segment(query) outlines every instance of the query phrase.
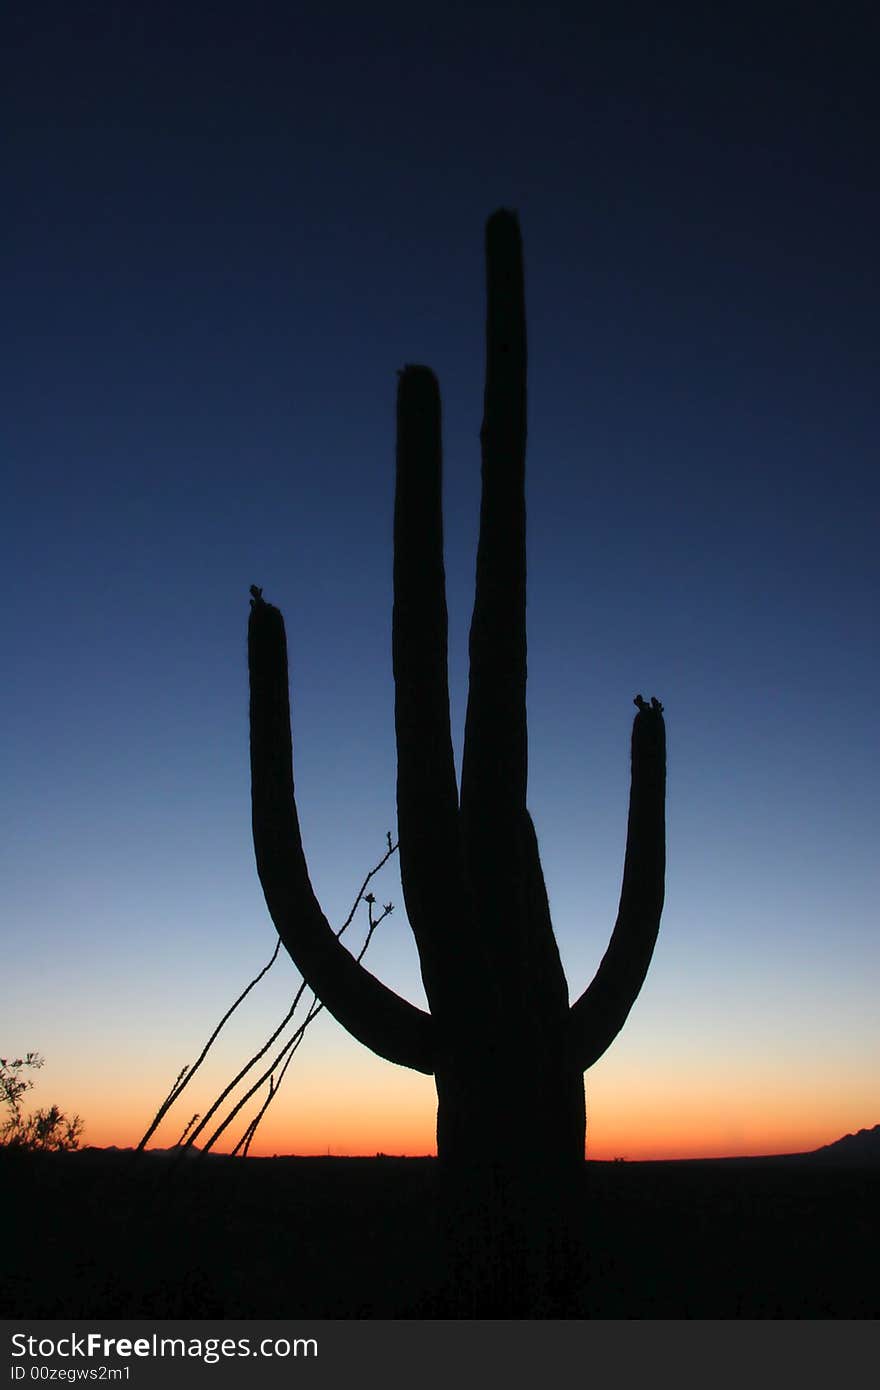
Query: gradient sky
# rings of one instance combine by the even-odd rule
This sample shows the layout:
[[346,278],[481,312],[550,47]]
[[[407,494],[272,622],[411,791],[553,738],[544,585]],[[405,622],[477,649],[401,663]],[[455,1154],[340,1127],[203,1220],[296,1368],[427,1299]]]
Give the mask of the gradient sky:
[[[593,975],[614,923],[623,858],[633,695],[659,696],[666,707],[669,752],[667,897],[654,963],[622,1035],[587,1076],[588,1156],[663,1157],[804,1150],[878,1121],[877,613],[878,21],[863,8],[719,7],[351,4],[71,5],[52,0],[6,17],[6,224],[3,593],[2,1053],[46,1055],[32,1101],[81,1112],[90,1144],[135,1144],[171,1082],[275,944],[250,845],[246,640],[250,583],[284,610],[290,642],[298,803],[311,876],[328,918],[338,925],[396,823],[390,632],[395,373],[407,361],[432,365],[444,396],[445,522],[453,731],[460,756],[477,527],[483,354],[483,224],[495,206],[518,208],[524,237],[530,362],[528,476],[530,805],[573,999]],[[428,1153],[434,1148],[434,1083],[375,1058],[324,1015],[309,1030],[253,1152]],[[255,992],[156,1139],[169,1144],[280,1019],[299,978],[285,957]],[[369,968],[416,1003],[425,1002],[394,863],[374,890],[397,905],[370,945]]]

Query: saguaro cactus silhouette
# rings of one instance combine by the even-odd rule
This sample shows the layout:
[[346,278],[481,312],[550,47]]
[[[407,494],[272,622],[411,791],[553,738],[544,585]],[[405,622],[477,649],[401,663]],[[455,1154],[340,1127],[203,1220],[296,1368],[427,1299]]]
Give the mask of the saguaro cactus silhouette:
[[548,1205],[583,1165],[585,1136],[584,1071],[603,1054],[623,1024],[643,982],[657,936],[664,895],[665,730],[660,702],[636,697],[627,841],[619,912],[607,951],[591,984],[572,1007],[551,923],[534,826],[527,810],[525,459],[526,437],[526,342],[521,238],[516,214],[500,209],[486,223],[487,340],[482,451],[482,497],[460,794],[456,783],[451,736],[447,668],[447,617],[442,543],[440,398],[436,376],[425,366],[406,366],[398,381],[393,624],[398,823],[404,903],[417,944],[429,1013],[400,998],[355,961],[337,940],[313,892],[304,856],[294,797],[285,630],[280,612],[253,589],[249,629],[253,832],[258,870],[272,919],[295,964],[331,1013],[371,1050],[396,1063],[435,1075],[438,1098],[437,1139],[439,1163],[474,1218],[491,1207],[489,1226],[506,1223],[513,1251],[533,1227],[552,1228]]

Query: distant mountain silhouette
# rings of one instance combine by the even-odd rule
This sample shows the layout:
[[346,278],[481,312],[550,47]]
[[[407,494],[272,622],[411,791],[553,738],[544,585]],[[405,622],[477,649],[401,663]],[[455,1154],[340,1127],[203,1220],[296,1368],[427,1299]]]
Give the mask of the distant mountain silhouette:
[[810,1159],[863,1164],[880,1163],[880,1123],[869,1129],[861,1129],[856,1133],[846,1135],[839,1139],[814,1151],[807,1155]]
[[862,1129],[854,1134],[849,1134],[817,1149],[809,1151],[761,1156],[740,1157],[714,1160],[689,1160],[696,1163],[721,1163],[726,1165],[747,1166],[774,1164],[822,1165],[835,1166],[850,1165],[864,1168],[880,1165],[880,1123],[871,1129]]

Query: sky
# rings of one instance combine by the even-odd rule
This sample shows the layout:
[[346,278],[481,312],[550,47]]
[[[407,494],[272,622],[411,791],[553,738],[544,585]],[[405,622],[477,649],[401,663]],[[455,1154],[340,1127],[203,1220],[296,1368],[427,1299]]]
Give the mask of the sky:
[[[252,582],[285,613],[290,653],[297,802],[312,881],[329,921],[338,927],[396,827],[391,618],[395,373],[413,361],[435,369],[443,398],[445,535],[452,723],[460,767],[478,518],[486,216],[501,205],[518,210],[524,240],[529,354],[528,530],[529,800],[572,1000],[592,978],[614,924],[623,861],[634,694],[663,700],[668,735],[667,896],[653,964],[623,1032],[587,1076],[587,1157],[664,1158],[801,1151],[878,1122],[876,769],[877,470],[878,18],[863,7],[462,4],[64,4],[50,0],[6,17],[3,595],[0,1047],[6,1057],[37,1049],[47,1060],[29,1100],[83,1116],[85,1144],[136,1144],[177,1074],[271,954],[276,939],[256,875],[250,831],[246,630]],[[255,1140],[251,1153],[426,1154],[435,1151],[433,1080],[375,1058],[324,1013],[311,1024]],[[152,1142],[171,1145],[282,1019],[300,979],[284,954],[231,1020]],[[394,858],[370,886],[397,909],[377,927],[364,964],[416,1004],[425,1002]],[[349,931],[357,949],[367,927],[363,904]],[[233,1147],[252,1105],[217,1146]]]

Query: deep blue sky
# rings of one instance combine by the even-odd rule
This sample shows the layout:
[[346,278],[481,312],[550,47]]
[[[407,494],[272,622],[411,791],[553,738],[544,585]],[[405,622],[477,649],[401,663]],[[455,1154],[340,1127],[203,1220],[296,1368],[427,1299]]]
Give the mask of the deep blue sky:
[[[528,482],[530,794],[558,937],[575,997],[595,970],[613,923],[623,855],[632,695],[661,697],[669,733],[669,891],[654,967],[624,1035],[587,1081],[593,1135],[653,1134],[657,1151],[704,1127],[706,1150],[788,1146],[780,1116],[805,1143],[876,1122],[876,1053],[877,476],[878,22],[862,7],[716,7],[481,5],[66,5],[15,6],[6,24],[4,589],[3,1049],[46,1052],[45,1095],[98,1120],[114,1113],[121,1143],[273,944],[250,849],[245,635],[251,582],[285,611],[291,654],[299,808],[313,880],[329,917],[337,923],[395,821],[390,632],[395,370],[411,361],[436,369],[444,401],[445,515],[453,719],[460,750],[479,497],[484,218],[498,205],[518,208],[525,242],[530,366]],[[399,905],[369,953],[376,972],[421,1003],[416,957],[393,875],[386,892]],[[327,1056],[379,1086],[409,1084],[321,1020],[301,1068]],[[294,1090],[276,1146],[298,1147]],[[126,1101],[135,1072],[146,1079],[131,1118]]]

